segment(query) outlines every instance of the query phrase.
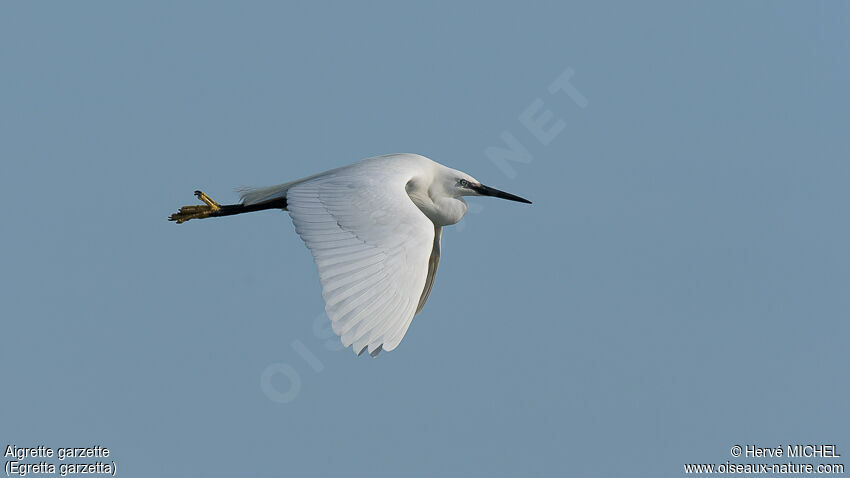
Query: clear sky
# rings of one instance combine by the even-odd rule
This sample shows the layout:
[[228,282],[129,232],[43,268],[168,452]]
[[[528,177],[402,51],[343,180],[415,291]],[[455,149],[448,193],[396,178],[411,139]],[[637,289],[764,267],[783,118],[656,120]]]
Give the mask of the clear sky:
[[[4,2],[0,9],[0,193],[2,197],[0,445],[109,446],[120,476],[681,476],[684,463],[725,463],[734,444],[834,443],[850,458],[850,325],[850,88],[850,5],[844,2],[605,2],[358,4],[344,2]],[[477,197],[463,223],[443,233],[443,257],[430,300],[398,348],[375,359],[339,350],[336,337],[329,338],[315,266],[286,214],[276,211],[176,225],[165,220],[200,188],[222,203],[236,201],[235,186],[277,184],[378,154],[414,151],[471,174],[484,183],[532,199],[533,206]],[[511,143],[524,161],[493,161]]]

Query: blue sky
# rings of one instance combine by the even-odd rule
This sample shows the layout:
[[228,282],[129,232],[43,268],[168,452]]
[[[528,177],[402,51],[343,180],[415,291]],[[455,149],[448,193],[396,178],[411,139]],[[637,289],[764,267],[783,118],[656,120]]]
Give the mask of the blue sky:
[[[850,201],[850,62],[850,6],[839,2],[468,3],[375,4],[252,2],[24,2],[0,6],[0,143],[4,236],[0,257],[3,381],[0,420],[1,445],[108,446],[122,476],[374,476],[378,474],[473,476],[677,476],[685,463],[724,463],[734,444],[834,443],[848,454],[850,263],[847,205]],[[236,201],[235,186],[277,184],[378,154],[413,151],[469,173],[485,183],[535,201],[532,206],[477,197],[463,223],[443,232],[443,258],[431,298],[398,348],[373,360],[340,350],[325,321],[316,268],[285,213],[275,211],[176,225],[165,220],[200,188],[221,202]],[[507,138],[524,147],[526,162],[510,162],[511,175],[487,155]],[[551,87],[565,71],[584,102]],[[542,142],[526,125],[536,119],[557,132]]]

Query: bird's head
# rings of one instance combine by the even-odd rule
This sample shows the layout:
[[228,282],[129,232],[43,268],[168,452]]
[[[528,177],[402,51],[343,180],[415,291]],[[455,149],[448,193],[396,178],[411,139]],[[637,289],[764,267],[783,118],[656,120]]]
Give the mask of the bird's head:
[[407,185],[407,191],[413,202],[436,224],[442,226],[458,223],[468,210],[468,206],[463,197],[468,196],[491,196],[531,204],[528,200],[482,184],[476,179],[465,173],[441,166],[428,177],[410,180]]
[[452,170],[452,173],[445,176],[444,189],[455,197],[470,196],[490,196],[519,202],[531,204],[531,201],[515,195],[484,185],[479,181],[467,174],[459,171]]

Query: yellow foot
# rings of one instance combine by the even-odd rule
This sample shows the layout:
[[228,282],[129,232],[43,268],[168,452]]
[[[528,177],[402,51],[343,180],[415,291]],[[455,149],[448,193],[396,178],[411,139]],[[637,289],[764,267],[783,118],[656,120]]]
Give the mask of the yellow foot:
[[179,224],[192,219],[198,219],[213,216],[221,209],[221,206],[204,193],[201,191],[195,191],[194,194],[200,200],[206,204],[204,205],[183,206],[177,213],[172,214],[169,218],[170,221],[175,221]]

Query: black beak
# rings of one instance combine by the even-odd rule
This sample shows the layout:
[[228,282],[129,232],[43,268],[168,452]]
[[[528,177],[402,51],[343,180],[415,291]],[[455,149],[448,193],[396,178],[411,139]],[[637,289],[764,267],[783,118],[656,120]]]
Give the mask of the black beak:
[[524,203],[531,204],[531,201],[515,195],[493,188],[486,186],[482,184],[472,185],[471,184],[470,188],[478,193],[483,196],[490,196],[510,200]]

